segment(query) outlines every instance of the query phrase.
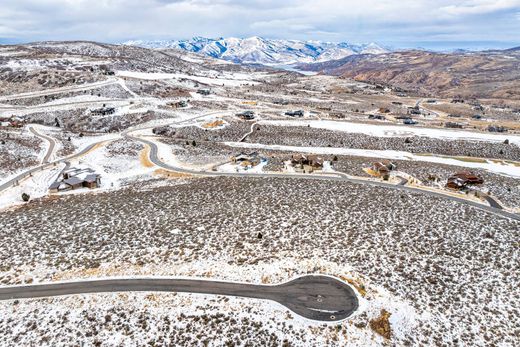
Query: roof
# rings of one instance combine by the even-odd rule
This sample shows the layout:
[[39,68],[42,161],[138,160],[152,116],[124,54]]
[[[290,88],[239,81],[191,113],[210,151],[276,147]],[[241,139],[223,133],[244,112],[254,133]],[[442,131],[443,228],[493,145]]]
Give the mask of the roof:
[[72,186],[76,185],[84,183],[82,182],[84,181],[76,177],[72,177],[70,178],[63,181],[63,182],[67,184]]
[[308,155],[307,159],[310,161],[320,165],[322,165],[324,161],[322,157],[318,156],[319,155],[311,154],[313,155]]
[[473,173],[469,171],[460,171],[453,175],[453,177],[457,177],[467,179],[478,179],[481,177],[479,177]]
[[306,158],[306,156],[302,154],[293,154],[292,156],[292,160],[297,161],[305,160]]
[[49,189],[58,189],[61,184],[61,182],[56,181],[52,183],[49,187]]
[[377,162],[373,164],[374,169],[375,169],[380,172],[386,172],[390,171],[389,167],[381,162]]
[[100,178],[100,175],[98,174],[90,174],[85,177],[84,181],[88,183],[92,183],[97,182],[98,178]]
[[235,157],[236,162],[237,161],[242,160],[248,160],[252,159],[252,157],[248,155],[242,154],[241,154]]
[[480,184],[484,183],[484,180],[480,177],[469,171],[460,171],[449,177],[448,182],[462,182],[465,184]]

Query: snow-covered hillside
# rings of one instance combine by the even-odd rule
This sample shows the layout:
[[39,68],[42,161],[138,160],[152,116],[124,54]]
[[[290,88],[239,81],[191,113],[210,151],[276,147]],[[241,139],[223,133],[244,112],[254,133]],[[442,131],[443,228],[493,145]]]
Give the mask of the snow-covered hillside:
[[272,40],[259,37],[253,37],[244,39],[232,38],[209,39],[200,37],[196,37],[190,40],[177,41],[173,40],[151,41],[138,40],[125,42],[124,45],[139,46],[150,48],[177,48],[239,63],[255,63],[269,65],[321,62],[343,58],[355,54],[376,54],[387,53],[388,50],[374,43],[358,45],[346,43],[336,43],[316,41]]

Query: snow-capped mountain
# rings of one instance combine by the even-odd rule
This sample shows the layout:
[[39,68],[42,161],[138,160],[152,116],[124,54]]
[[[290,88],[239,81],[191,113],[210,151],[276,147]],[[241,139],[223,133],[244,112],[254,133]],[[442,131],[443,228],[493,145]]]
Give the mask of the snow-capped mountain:
[[272,40],[259,37],[253,37],[244,39],[232,38],[209,39],[200,37],[196,37],[190,40],[141,41],[141,40],[124,42],[124,44],[149,48],[176,48],[238,63],[251,63],[269,65],[285,65],[320,62],[339,59],[356,54],[375,54],[388,53],[389,50],[374,43],[358,45],[346,43],[336,43],[316,41],[281,40]]

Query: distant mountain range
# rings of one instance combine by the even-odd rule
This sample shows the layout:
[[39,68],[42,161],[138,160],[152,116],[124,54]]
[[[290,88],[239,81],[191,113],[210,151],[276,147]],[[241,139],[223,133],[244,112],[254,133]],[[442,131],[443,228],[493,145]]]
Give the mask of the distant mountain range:
[[398,51],[377,55],[353,55],[338,60],[308,64],[301,64],[295,67],[299,71],[310,71],[352,79],[359,81],[390,86],[402,91],[409,91],[416,95],[444,97],[461,97],[467,99],[479,98],[494,99],[520,100],[520,47],[503,50],[471,51],[457,51],[448,53],[417,50]]
[[188,40],[162,40],[150,41],[138,40],[125,42],[124,45],[137,46],[148,48],[175,48],[206,55],[211,57],[239,63],[271,65],[290,65],[302,63],[313,63],[341,59],[352,55],[363,54],[377,54],[388,53],[389,50],[375,43],[357,45],[343,42],[337,43],[314,41],[282,40],[274,40],[257,37],[252,37],[244,39],[232,38],[211,39],[198,37]]

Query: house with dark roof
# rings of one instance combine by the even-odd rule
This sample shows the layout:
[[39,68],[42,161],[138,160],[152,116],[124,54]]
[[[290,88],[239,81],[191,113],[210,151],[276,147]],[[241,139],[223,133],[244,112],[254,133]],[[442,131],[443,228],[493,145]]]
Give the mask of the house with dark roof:
[[101,184],[101,176],[98,174],[89,174],[91,175],[87,175],[83,181],[83,186],[90,189],[99,188]]
[[293,117],[303,117],[304,115],[304,111],[302,110],[291,110],[293,111],[289,111],[285,112],[285,115]]
[[317,155],[313,154],[309,155],[300,154],[296,154],[291,156],[291,163],[294,168],[296,172],[311,173],[317,171],[322,171],[324,163],[324,159]]
[[77,177],[73,177],[63,180],[63,182],[73,190],[78,189],[83,187],[83,180]]
[[385,180],[388,180],[390,177],[390,172],[396,169],[397,167],[395,164],[388,160],[381,160],[383,161],[373,163],[371,169],[377,174]]
[[62,183],[63,182],[54,181],[49,187],[49,192],[52,193],[58,193],[59,191],[60,186]]
[[236,114],[237,117],[243,120],[253,120],[255,117],[255,115],[253,111],[246,111]]
[[259,156],[257,152],[252,152],[248,154],[246,153],[241,153],[238,155],[231,158],[231,159],[234,164],[238,164],[243,167],[253,167],[261,163],[263,159]]
[[206,96],[211,94],[211,90],[206,88],[202,88],[204,89],[198,89],[197,92],[198,94]]
[[101,107],[103,108],[95,109],[94,109],[90,111],[92,115],[101,116],[103,116],[115,114],[116,110],[114,107]]
[[452,189],[461,190],[466,188],[471,185],[479,185],[484,183],[483,178],[469,171],[460,171],[449,177],[447,181],[446,187]]
[[56,181],[52,183],[49,187],[49,193],[57,193],[65,191],[80,189],[85,187],[90,189],[99,188],[101,185],[101,175],[94,173],[94,171],[88,168],[81,169],[75,168],[71,168],[67,170],[62,172]]

